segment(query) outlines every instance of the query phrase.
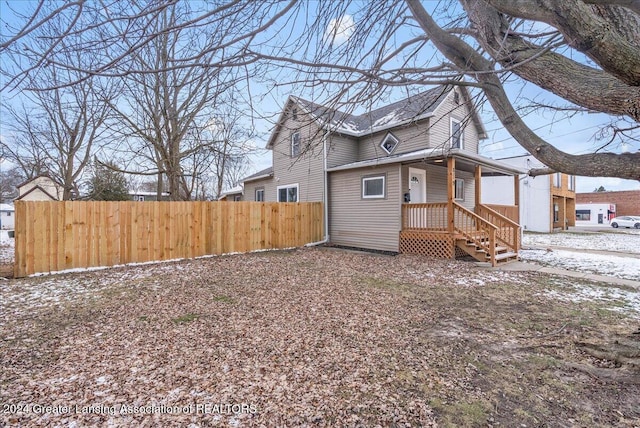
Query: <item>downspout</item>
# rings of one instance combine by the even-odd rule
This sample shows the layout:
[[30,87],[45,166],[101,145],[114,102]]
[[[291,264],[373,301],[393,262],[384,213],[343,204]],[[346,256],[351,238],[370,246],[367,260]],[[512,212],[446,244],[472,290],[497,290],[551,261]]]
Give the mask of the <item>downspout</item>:
[[324,219],[324,226],[325,234],[324,238],[320,241],[306,244],[305,247],[318,246],[327,243],[329,240],[329,234],[328,211],[328,183],[327,160],[327,138],[329,134],[329,130],[326,130],[323,136],[323,175],[324,181],[323,185],[324,187],[323,191]]

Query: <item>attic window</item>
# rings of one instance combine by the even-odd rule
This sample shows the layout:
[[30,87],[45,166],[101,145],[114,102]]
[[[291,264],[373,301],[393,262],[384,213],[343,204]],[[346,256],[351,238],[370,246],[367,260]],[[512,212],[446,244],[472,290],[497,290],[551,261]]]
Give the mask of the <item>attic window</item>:
[[460,94],[456,91],[454,91],[454,98],[453,96],[454,102],[457,105],[461,104],[460,103]]
[[397,146],[399,142],[399,141],[393,134],[389,133],[388,133],[383,140],[381,144],[381,148],[388,154],[390,154],[394,151]]
[[298,113],[297,108],[293,108],[292,111],[291,115],[293,120],[297,120],[298,118]]

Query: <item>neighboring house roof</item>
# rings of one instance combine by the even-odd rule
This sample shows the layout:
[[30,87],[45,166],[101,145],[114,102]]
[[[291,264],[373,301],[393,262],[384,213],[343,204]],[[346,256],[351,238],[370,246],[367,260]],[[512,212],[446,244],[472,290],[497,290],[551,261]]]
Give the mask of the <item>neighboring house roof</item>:
[[[45,189],[38,185],[36,185],[23,194],[19,196],[16,200],[20,200],[25,198],[28,195],[36,191],[37,190],[39,190],[52,200],[55,201],[59,200],[58,198],[52,195],[47,191]],[[28,184],[31,180],[29,180],[22,185],[17,187],[21,187],[25,184]]]
[[[443,85],[368,112],[361,115],[354,115],[293,96],[290,96],[279,118],[277,127],[284,123],[287,107],[292,103],[298,104],[314,120],[320,123],[330,131],[358,137],[403,125],[432,116],[455,86]],[[478,131],[480,138],[486,138],[486,132],[476,111],[472,109],[472,120]],[[470,103],[470,95],[464,86],[458,87],[466,102]],[[267,144],[267,148],[271,148],[279,131],[276,127]]]
[[221,193],[218,199],[219,200],[226,198],[228,196],[232,195],[243,194],[243,184],[236,186],[226,191]]
[[273,176],[273,167],[268,167],[249,176],[241,180],[243,182],[253,181]]
[[326,169],[328,172],[374,166],[417,160],[437,159],[452,156],[469,160],[489,167],[497,172],[512,174],[513,173],[519,174],[527,172],[520,168],[459,149],[441,148],[431,148],[405,153],[392,155],[373,159],[354,162]]
[[15,209],[13,205],[7,204],[0,204],[0,211],[15,211]]
[[[150,196],[157,196],[157,192],[145,191],[128,191],[128,194],[131,195]],[[162,191],[161,196],[165,196],[167,197],[171,195],[167,192],[163,192]]]
[[19,188],[24,186],[40,178],[45,178],[50,180],[55,184],[60,186],[61,185],[49,176],[47,175],[41,174],[27,180],[22,183],[19,184],[15,187]]

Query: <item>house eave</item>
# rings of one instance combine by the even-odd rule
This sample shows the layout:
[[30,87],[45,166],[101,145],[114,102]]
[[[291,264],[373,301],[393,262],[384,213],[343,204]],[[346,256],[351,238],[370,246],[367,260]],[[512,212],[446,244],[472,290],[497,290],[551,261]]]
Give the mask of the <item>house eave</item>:
[[266,178],[270,178],[273,177],[273,173],[269,173],[271,174],[266,174],[254,177],[249,178],[242,181],[243,183],[261,180]]
[[479,165],[488,167],[496,172],[508,175],[521,174],[526,173],[527,171],[484,157],[458,149],[440,148],[434,148],[430,149],[423,149],[418,151],[361,161],[341,165],[327,169],[328,172],[338,171],[398,163],[405,163],[418,160],[434,160],[452,157],[467,160]]

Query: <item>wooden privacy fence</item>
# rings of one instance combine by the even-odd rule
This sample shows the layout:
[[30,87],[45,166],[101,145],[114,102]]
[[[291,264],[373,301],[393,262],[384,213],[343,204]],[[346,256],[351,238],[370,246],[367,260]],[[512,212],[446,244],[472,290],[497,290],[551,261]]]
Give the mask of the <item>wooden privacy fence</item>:
[[15,201],[15,277],[23,277],[34,273],[152,261],[158,261],[256,250],[294,247],[321,240],[323,236],[323,208],[321,202],[295,203],[228,202],[108,202],[104,201],[88,202],[75,201],[53,202]]

